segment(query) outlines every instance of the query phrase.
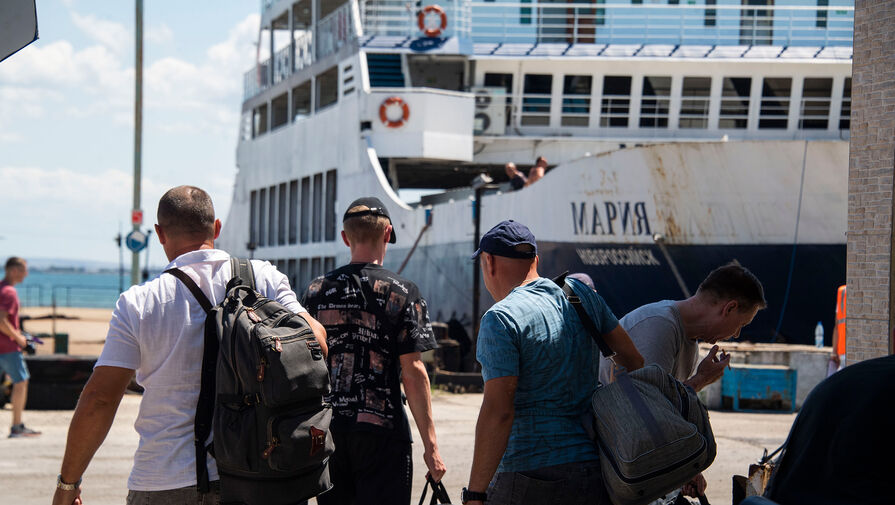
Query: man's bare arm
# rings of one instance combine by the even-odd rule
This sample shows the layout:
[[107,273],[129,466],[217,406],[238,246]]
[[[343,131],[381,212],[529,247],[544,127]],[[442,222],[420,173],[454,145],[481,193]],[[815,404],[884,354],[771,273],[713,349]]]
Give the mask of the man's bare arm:
[[328,348],[326,340],[327,335],[325,327],[321,324],[307,312],[303,312],[298,314],[306,320],[314,333],[315,337],[322,349],[324,358],[326,358],[328,354]]
[[402,380],[410,409],[412,413],[424,445],[424,459],[430,474],[436,482],[440,481],[446,470],[438,449],[433,417],[431,408],[430,385],[427,373],[419,352],[400,355],[400,361],[402,372]]
[[8,312],[0,310],[0,332],[4,336],[14,341],[20,347],[24,347],[27,343],[27,342],[24,336],[12,326],[8,319]]
[[614,359],[617,364],[625,367],[628,372],[636,370],[644,366],[644,359],[633,343],[630,337],[626,331],[621,325],[617,325],[613,330],[603,336],[609,346],[616,354]]
[[[64,482],[71,483],[76,482],[82,477],[95,453],[106,437],[114,419],[119,404],[134,371],[129,369],[109,366],[98,366],[94,370],[80,397],[69,428],[66,447],[60,473]],[[57,489],[53,501],[54,505],[70,505],[80,493],[80,489],[68,492]]]
[[[476,426],[473,459],[469,482],[468,489],[475,492],[485,492],[498,467],[500,461],[506,449],[514,418],[514,403],[515,393],[518,382],[518,376],[508,376],[488,380],[484,386],[484,396]],[[482,502],[471,501],[467,503],[475,505]]]

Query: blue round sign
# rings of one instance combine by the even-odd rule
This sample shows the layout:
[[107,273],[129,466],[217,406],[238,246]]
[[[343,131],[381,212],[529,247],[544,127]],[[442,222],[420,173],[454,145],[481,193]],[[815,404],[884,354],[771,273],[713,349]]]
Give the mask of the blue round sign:
[[148,241],[148,235],[138,230],[131,231],[126,237],[125,240],[126,247],[133,252],[139,252],[146,248]]

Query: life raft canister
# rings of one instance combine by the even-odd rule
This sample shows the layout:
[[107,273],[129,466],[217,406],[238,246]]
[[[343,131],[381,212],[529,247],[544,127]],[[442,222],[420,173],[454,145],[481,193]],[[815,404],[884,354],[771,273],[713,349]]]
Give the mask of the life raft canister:
[[[384,100],[379,109],[379,117],[383,124],[390,128],[397,128],[402,126],[408,119],[410,114],[409,107],[400,97],[393,96]],[[400,119],[396,120],[390,120],[387,115],[388,108],[394,105],[399,105],[402,110],[402,115]]]
[[[421,9],[418,15],[418,27],[426,37],[435,38],[440,36],[447,27],[447,15],[443,8],[437,5],[430,5]],[[440,16],[440,26],[437,28],[431,28],[427,26],[425,22],[427,15],[434,12]]]
[[837,289],[836,319],[837,345],[835,351],[836,354],[843,355],[846,353],[846,336],[847,302],[847,294],[846,285],[842,285]]

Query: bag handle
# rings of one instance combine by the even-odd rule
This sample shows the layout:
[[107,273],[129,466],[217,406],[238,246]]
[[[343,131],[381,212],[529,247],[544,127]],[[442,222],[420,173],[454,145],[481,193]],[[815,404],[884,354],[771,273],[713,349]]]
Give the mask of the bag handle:
[[433,490],[433,494],[428,504],[431,505],[445,504],[449,505],[451,501],[444,486],[440,481],[436,482],[432,479],[431,475],[427,474],[427,482],[419,502],[419,505],[424,505],[425,499],[430,486]]

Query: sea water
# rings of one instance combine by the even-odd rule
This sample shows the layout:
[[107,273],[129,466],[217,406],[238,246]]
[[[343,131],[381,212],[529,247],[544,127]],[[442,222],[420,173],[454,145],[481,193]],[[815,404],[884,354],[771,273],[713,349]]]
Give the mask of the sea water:
[[[59,307],[114,308],[122,288],[126,289],[130,287],[130,276],[127,270],[122,280],[117,272],[103,271],[97,272],[58,270],[32,270],[22,284],[16,286],[21,305],[25,307],[50,306],[54,303]],[[158,274],[153,271],[152,278]]]

